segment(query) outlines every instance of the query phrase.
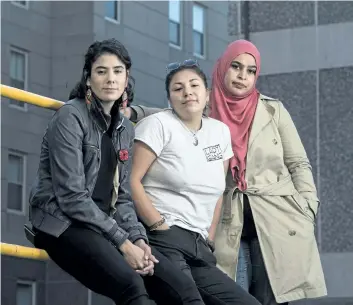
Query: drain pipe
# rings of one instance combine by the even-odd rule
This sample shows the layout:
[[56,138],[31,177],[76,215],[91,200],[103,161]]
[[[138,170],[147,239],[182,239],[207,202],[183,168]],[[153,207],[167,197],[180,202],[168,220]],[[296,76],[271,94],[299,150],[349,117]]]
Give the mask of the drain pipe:
[[250,41],[250,1],[244,1],[243,6],[243,12],[244,28],[244,39]]

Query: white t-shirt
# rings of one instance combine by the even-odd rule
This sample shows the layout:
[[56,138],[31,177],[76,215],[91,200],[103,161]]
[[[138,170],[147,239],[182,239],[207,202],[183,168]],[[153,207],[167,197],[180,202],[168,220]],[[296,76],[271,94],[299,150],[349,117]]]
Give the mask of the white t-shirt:
[[169,226],[175,225],[201,234],[206,238],[211,224],[216,203],[219,198],[225,190],[225,178],[223,161],[230,159],[233,155],[229,128],[223,123],[211,118],[202,118],[202,128],[197,132],[198,146],[193,145],[194,138],[192,134],[181,122],[171,110],[166,110],[147,117],[138,123],[135,130],[135,139],[143,142],[151,148],[157,156],[142,180],[145,191],[160,214],[164,216]]

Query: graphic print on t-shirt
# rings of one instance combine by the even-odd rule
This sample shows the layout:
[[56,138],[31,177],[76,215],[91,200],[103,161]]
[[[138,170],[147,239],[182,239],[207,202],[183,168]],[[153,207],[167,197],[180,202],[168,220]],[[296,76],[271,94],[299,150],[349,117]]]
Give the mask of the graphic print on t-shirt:
[[202,150],[204,151],[207,161],[209,162],[218,160],[223,159],[223,156],[221,148],[219,144],[216,145],[207,147]]

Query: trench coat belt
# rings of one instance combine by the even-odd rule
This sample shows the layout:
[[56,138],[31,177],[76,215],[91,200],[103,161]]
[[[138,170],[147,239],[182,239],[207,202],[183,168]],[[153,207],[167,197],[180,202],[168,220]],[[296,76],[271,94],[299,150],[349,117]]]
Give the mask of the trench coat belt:
[[291,175],[289,174],[279,181],[260,188],[253,186],[242,192],[236,187],[230,189],[226,189],[225,194],[225,199],[223,205],[223,212],[222,223],[228,223],[232,221],[233,215],[232,206],[232,202],[235,196],[240,196],[240,194],[244,194],[252,196],[286,196],[293,195],[296,191],[296,190],[292,181]]

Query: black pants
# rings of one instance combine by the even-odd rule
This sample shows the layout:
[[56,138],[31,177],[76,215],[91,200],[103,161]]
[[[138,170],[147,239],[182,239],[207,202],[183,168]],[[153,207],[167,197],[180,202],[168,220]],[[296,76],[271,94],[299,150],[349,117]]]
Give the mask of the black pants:
[[152,252],[159,261],[155,266],[155,272],[153,276],[147,276],[143,277],[138,274],[129,266],[120,252],[105,238],[100,234],[83,227],[71,226],[58,238],[49,235],[39,231],[35,238],[35,246],[46,250],[49,255],[54,262],[65,271],[70,274],[84,285],[96,293],[104,295],[112,299],[116,304],[123,305],[127,305],[178,304],[185,304],[200,305],[204,304],[194,283],[184,274],[179,270],[166,258],[156,250],[152,248]]
[[207,245],[206,241],[200,234],[189,231],[173,225],[169,230],[164,231],[160,230],[153,231],[148,233],[150,244],[164,255],[176,265],[181,270],[191,278],[193,279],[200,292],[205,304],[256,305],[261,305],[258,301],[239,286],[228,276],[216,267],[216,259]]

